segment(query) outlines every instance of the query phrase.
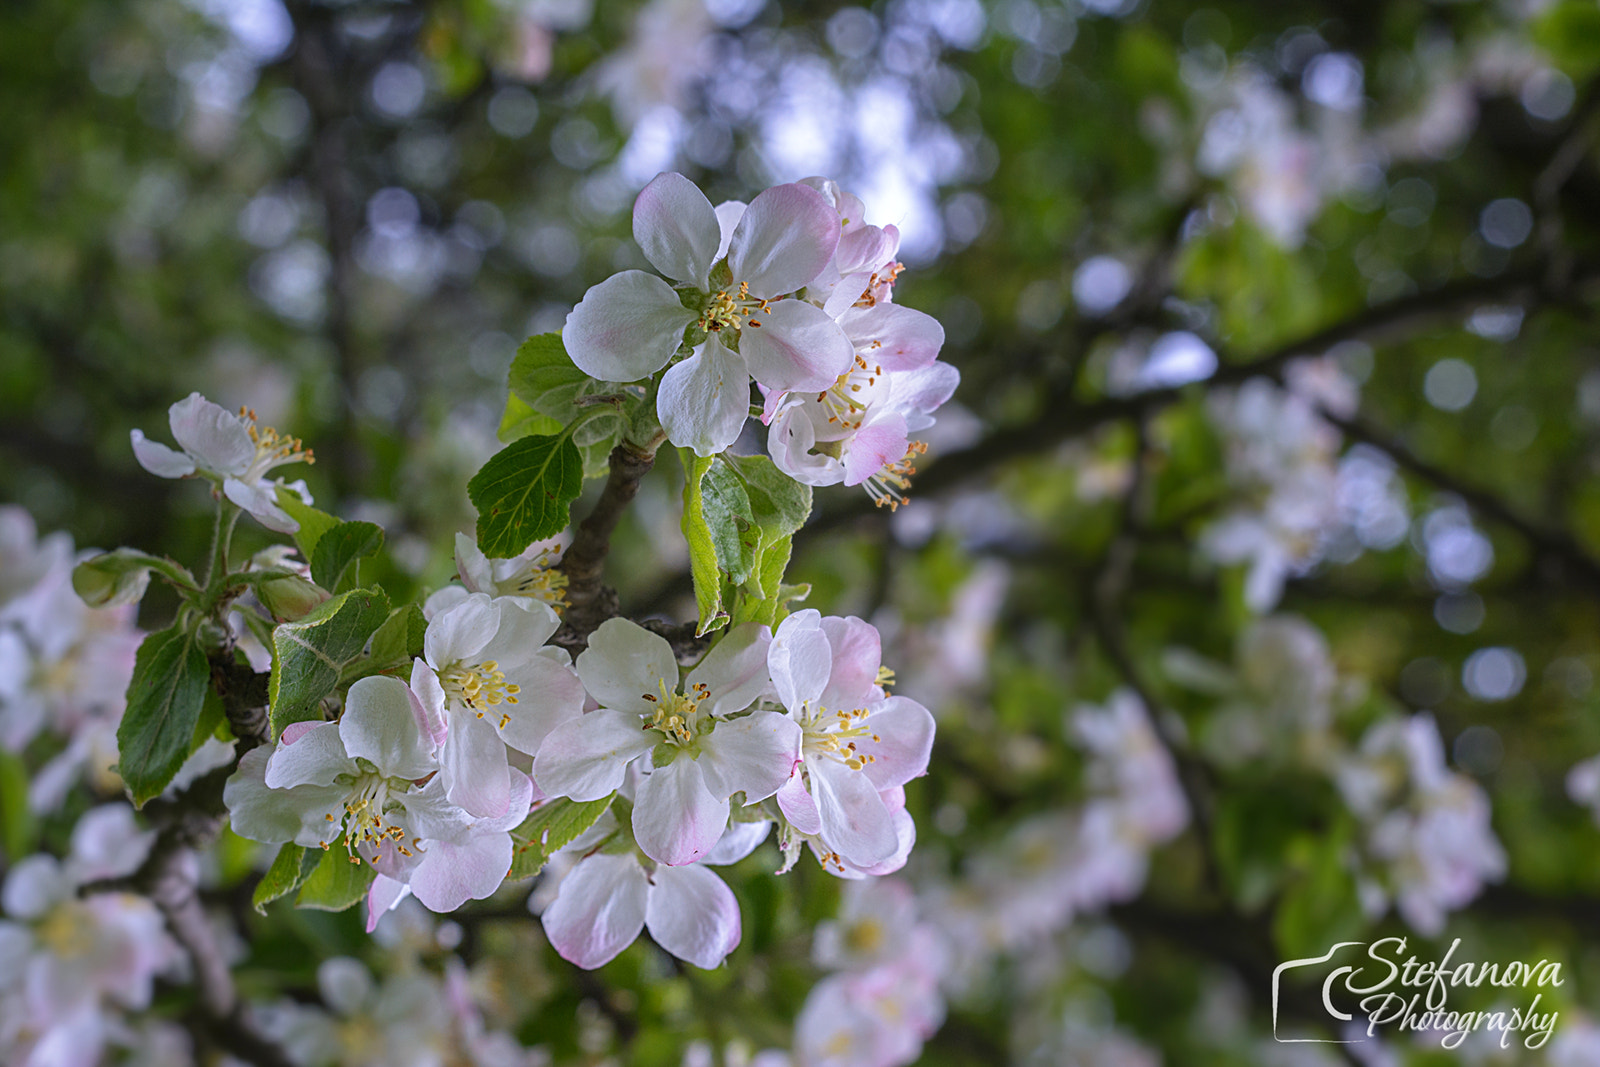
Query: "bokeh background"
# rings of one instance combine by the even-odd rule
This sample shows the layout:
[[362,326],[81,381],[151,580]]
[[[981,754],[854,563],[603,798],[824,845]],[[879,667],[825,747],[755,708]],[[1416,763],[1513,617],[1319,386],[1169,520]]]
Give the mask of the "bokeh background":
[[[165,408],[194,389],[304,438],[319,458],[306,475],[320,507],[387,528],[383,580],[396,602],[449,580],[451,535],[472,525],[465,481],[493,453],[517,343],[559,325],[590,284],[643,262],[629,230],[633,197],[660,170],[683,171],[718,201],[811,175],[832,177],[903,234],[896,300],[938,317],[963,384],[934,429],[908,506],[891,515],[843,487],[824,492],[795,557],[817,608],[878,623],[902,690],[933,707],[941,727],[930,774],[907,790],[921,838],[903,882],[944,941],[937,1020],[885,1063],[1600,1063],[1600,769],[1600,439],[1600,7],[1584,0],[1196,3],[1149,0],[891,0],[866,6],[750,0],[394,0],[12,0],[0,26],[0,496],[81,545],[203,556],[211,505],[196,485],[149,478],[133,462],[131,428],[165,440]],[[775,852],[759,852],[731,875],[745,915],[744,944],[723,971],[688,973],[644,942],[592,976],[557,960],[514,894],[389,944],[366,940],[354,916],[244,915],[253,853],[235,839],[214,873],[216,906],[238,911],[240,981],[260,1000],[314,998],[319,960],[354,955],[382,976],[466,961],[495,1022],[557,1063],[744,1063],[764,1048],[823,1063],[794,1020],[827,967],[812,960],[812,928],[840,908],[840,885],[808,864],[774,881]],[[1276,962],[1390,934],[1475,959],[1562,960],[1561,1023],[1542,1052],[1397,1039],[1360,1046],[1279,1045],[1270,1039],[1269,981]],[[629,615],[693,616],[674,462],[650,475],[619,533],[610,573]],[[19,809],[16,761],[8,766],[7,855],[63,837],[87,796],[40,816]],[[1332,1036],[1309,993],[1296,1002],[1294,1025]],[[1113,728],[1127,701],[1149,709],[1157,731]],[[175,604],[153,592],[139,621],[158,629]],[[171,988],[153,1010],[176,1017],[186,994]]]

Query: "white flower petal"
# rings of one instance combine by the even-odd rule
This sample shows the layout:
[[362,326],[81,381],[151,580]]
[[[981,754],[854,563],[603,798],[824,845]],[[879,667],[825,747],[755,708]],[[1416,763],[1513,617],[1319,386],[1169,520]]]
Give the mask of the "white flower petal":
[[501,620],[501,605],[483,593],[474,593],[430,622],[424,636],[424,654],[427,661],[436,671],[442,671],[452,664],[476,657],[498,632]]
[[737,902],[732,892],[716,874],[697,864],[683,867],[658,867],[652,876],[654,884],[647,896],[645,923],[658,945],[678,958],[707,970],[716,967],[740,944],[741,920]]
[[770,836],[772,824],[768,819],[756,822],[740,822],[732,824],[713,848],[698,862],[709,865],[730,865],[745,859]]
[[506,813],[510,799],[510,780],[506,749],[493,725],[469,711],[457,711],[450,716],[449,734],[441,751],[442,775],[449,800],[473,815],[483,818],[496,818]]
[[863,867],[878,864],[893,856],[898,846],[898,837],[891,814],[866,775],[827,758],[807,760],[812,796],[822,821],[822,839],[847,862],[854,866]]
[[483,899],[491,895],[504,880],[511,866],[513,849],[510,835],[504,831],[474,834],[461,841],[429,841],[425,843],[421,861],[411,873],[409,884],[420,903],[434,912],[444,913],[453,911],[470,899]]
[[463,584],[469,592],[492,593],[494,584],[493,569],[488,559],[478,547],[474,538],[459,531],[455,536],[455,557],[458,574]]
[[231,476],[225,479],[223,486],[224,495],[232,502],[250,514],[264,526],[277,532],[293,534],[299,530],[299,523],[277,504],[275,485],[269,482],[247,483]]
[[876,688],[879,669],[882,662],[880,635],[876,628],[858,617],[827,617],[820,620],[820,627],[828,639],[832,658],[827,685],[820,697],[823,705],[831,709],[853,710],[865,707],[880,696]]
[[170,427],[178,444],[200,467],[224,475],[239,475],[247,470],[256,456],[256,447],[241,417],[208,400],[196,392],[169,407]]
[[[582,713],[585,696],[584,687],[573,667],[553,657],[534,655],[533,660],[507,676],[522,688],[516,703],[495,706],[488,711],[502,739],[508,746],[529,755],[537,754],[546,736],[561,723],[577,719]],[[562,657],[566,656],[565,650],[551,649]]]
[[416,710],[420,712],[419,731],[436,746],[443,743],[448,733],[448,717],[445,694],[434,670],[423,659],[416,659],[413,664],[410,686],[417,699]]
[[869,363],[891,372],[915,370],[929,365],[935,361],[944,342],[944,329],[935,318],[912,308],[890,303],[881,303],[869,308],[850,308],[839,317],[838,323],[853,343],[857,352]]
[[822,826],[815,802],[806,788],[798,766],[789,781],[774,795],[785,818],[800,833],[812,835],[820,834]]
[[718,797],[708,789],[700,762],[683,754],[670,764],[652,771],[638,788],[632,823],[636,842],[645,855],[659,863],[676,866],[693,862],[709,852],[721,837],[727,825],[729,803],[726,796]]
[[52,855],[36,854],[22,859],[7,874],[3,889],[0,893],[0,903],[9,917],[25,920],[39,919],[55,904],[72,896],[73,887],[60,863]]
[[805,609],[791,615],[780,624],[768,651],[768,668],[780,701],[792,712],[798,713],[805,705],[815,703],[827,685],[832,661],[832,649],[821,626],[821,614],[814,609]]
[[770,298],[798,290],[822,271],[832,257],[839,241],[840,229],[837,213],[824,197],[814,189],[798,184],[772,186],[755,197],[746,209],[731,238],[728,255],[734,281],[749,284],[751,294],[759,298]]
[[645,696],[658,699],[663,680],[669,691],[677,691],[679,672],[676,658],[666,639],[624,619],[609,619],[591,635],[587,650],[577,657],[576,669],[587,691],[605,708],[640,713],[650,713],[655,707]]
[[605,381],[630,382],[652,375],[664,365],[681,343],[684,330],[696,317],[680,301],[676,292],[661,278],[643,271],[632,270],[619,273],[589,289],[580,303],[568,315],[562,331],[563,344],[574,363],[589,376]]
[[771,634],[767,627],[753,623],[746,623],[729,630],[688,675],[685,685],[690,689],[701,683],[711,691],[710,711],[717,716],[724,716],[743,710],[770,691],[771,686],[766,663]]
[[718,723],[713,732],[702,741],[702,763],[708,786],[715,793],[727,795],[743,791],[746,805],[771,797],[790,777],[799,758],[802,730],[792,718],[775,712],[758,711],[737,719]]
[[180,478],[195,472],[196,466],[191,458],[164,445],[150,440],[138,429],[133,429],[130,434],[132,447],[137,461],[148,472],[163,478]]
[[633,234],[651,265],[668,277],[706,290],[708,273],[717,253],[721,233],[717,214],[701,190],[681,174],[667,172],[658,175],[638,195],[633,211]]
[[774,302],[768,312],[759,312],[740,330],[740,350],[755,381],[770,389],[815,392],[832,386],[839,376],[851,368],[855,355],[855,348],[839,326],[821,309],[797,299]]
[[693,355],[670,368],[662,378],[657,399],[657,414],[670,441],[676,446],[692,448],[701,457],[717,454],[727,449],[738,437],[748,416],[750,405],[749,376],[742,356],[727,349],[714,334]]
[[924,706],[906,697],[892,696],[872,712],[861,724],[872,732],[858,743],[858,752],[876,757],[864,767],[864,772],[880,791],[898,786],[926,772],[935,733],[935,723],[931,714]]
[[280,742],[272,752],[266,768],[264,782],[271,789],[288,789],[303,785],[330,786],[340,774],[356,774],[357,767],[347,754],[338,723],[322,723],[307,731],[292,743]]
[[747,207],[747,203],[740,201],[726,201],[716,206],[715,211],[720,230],[720,239],[714,262],[721,259],[727,255],[733,234]]
[[386,777],[420,779],[438,769],[431,739],[424,739],[419,730],[421,706],[408,686],[398,679],[384,676],[371,676],[356,681],[350,688],[338,729],[348,756],[368,759]]
[[645,873],[634,856],[597,854],[585,858],[561,883],[557,898],[540,917],[547,937],[561,957],[584,969],[594,969],[610,961],[635,940],[644,927],[648,886]]
[[539,789],[550,797],[564,796],[581,801],[598,800],[617,790],[622,784],[628,763],[650,751],[659,735],[645,730],[638,713],[603,708],[557,726],[544,740],[534,761],[534,779]]

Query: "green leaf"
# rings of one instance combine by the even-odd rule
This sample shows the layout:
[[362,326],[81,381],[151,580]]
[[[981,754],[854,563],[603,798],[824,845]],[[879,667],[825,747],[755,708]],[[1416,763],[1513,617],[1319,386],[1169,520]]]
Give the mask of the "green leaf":
[[332,911],[342,911],[359,902],[366,894],[377,873],[370,864],[354,861],[345,848],[342,838],[321,853],[321,857],[301,887],[295,901],[295,907]]
[[570,506],[583,487],[583,463],[578,451],[569,436],[532,436],[513,442],[490,459],[468,483],[469,496],[479,513],[476,529],[478,545],[489,558],[511,558],[535,541],[553,536],[565,528],[570,519]]
[[384,532],[378,525],[368,522],[341,522],[325,532],[317,541],[309,561],[313,580],[316,584],[329,591],[336,591],[348,568],[358,559],[373,555],[380,550],[384,542]]
[[272,640],[274,655],[269,686],[272,734],[276,737],[292,722],[321,719],[320,701],[337,687],[344,667],[362,653],[370,636],[386,621],[390,611],[387,598],[381,590],[354,590],[330,599],[302,620],[275,627]]
[[408,664],[423,653],[423,643],[427,622],[421,608],[415,604],[408,604],[394,610],[383,624],[373,635],[369,657],[371,668],[363,673],[375,673],[397,665]]
[[133,676],[127,692],[127,707],[118,730],[119,772],[131,792],[137,808],[163,791],[189,754],[211,676],[207,658],[187,629],[176,626],[147,636],[137,652]]
[[35,851],[38,834],[38,825],[27,800],[30,777],[27,765],[14,753],[0,749],[0,844],[12,862]]
[[609,807],[615,794],[595,801],[578,802],[567,799],[555,799],[544,804],[527,817],[512,833],[514,848],[512,865],[507,880],[516,880],[532,877],[544,867],[551,855],[589,829]]
[[717,552],[706,520],[701,488],[704,477],[712,465],[714,457],[699,458],[691,450],[681,449],[680,454],[685,472],[684,505],[681,527],[689,548],[691,572],[699,616],[697,637],[727,622],[728,614],[723,608],[722,572],[718,565]]
[[266,914],[266,905],[292,892],[304,883],[323,857],[321,853],[309,853],[307,849],[291,842],[282,845],[273,862],[256,886],[252,896],[252,905],[259,914]]
[[781,613],[785,614],[781,593],[786,587],[781,584],[792,552],[792,536],[784,535],[764,542],[759,552],[758,562],[745,586],[747,595],[741,600],[732,620],[735,625],[751,620],[771,627],[781,620]]
[[303,559],[310,561],[317,543],[327,532],[339,524],[338,519],[305,503],[297,493],[279,486],[276,495],[278,505],[301,525],[293,537]]
[[762,535],[751,509],[751,503],[738,477],[726,463],[713,463],[702,479],[700,489],[704,516],[719,567],[735,585],[741,584],[750,576]]
[[520,345],[509,372],[510,393],[526,404],[531,411],[551,418],[563,427],[577,413],[573,403],[591,379],[575,366],[565,350],[559,332],[531,336]]
[[724,452],[722,457],[739,477],[745,488],[755,520],[763,529],[776,536],[791,535],[801,528],[812,512],[812,487],[796,481],[778,469],[768,456],[735,456]]
[[552,435],[560,432],[564,425],[557,420],[539,413],[513,392],[508,395],[506,405],[497,434],[499,441],[506,443],[531,435]]

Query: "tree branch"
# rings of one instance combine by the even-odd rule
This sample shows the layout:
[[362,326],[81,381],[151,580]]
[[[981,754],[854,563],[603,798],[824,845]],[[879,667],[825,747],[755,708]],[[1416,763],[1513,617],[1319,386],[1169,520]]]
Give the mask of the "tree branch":
[[564,626],[554,637],[553,642],[576,653],[586,647],[589,636],[605,620],[620,614],[616,592],[602,584],[605,560],[609,552],[610,539],[623,513],[636,494],[643,477],[653,467],[655,448],[646,449],[623,441],[611,451],[608,479],[593,510],[578,526],[572,544],[565,553],[559,567],[568,580],[567,595],[569,605],[563,615]]

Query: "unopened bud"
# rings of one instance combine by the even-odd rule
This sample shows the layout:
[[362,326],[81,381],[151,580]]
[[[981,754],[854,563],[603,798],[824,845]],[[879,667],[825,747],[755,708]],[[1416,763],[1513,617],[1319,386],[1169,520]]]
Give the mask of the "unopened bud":
[[330,598],[330,594],[312,582],[296,575],[284,575],[262,582],[257,588],[257,595],[262,603],[278,622],[289,622],[299,620]]
[[114,551],[91,558],[77,565],[72,572],[72,583],[74,590],[85,603],[97,609],[139,602],[145,592],[150,578],[150,567],[129,556]]

